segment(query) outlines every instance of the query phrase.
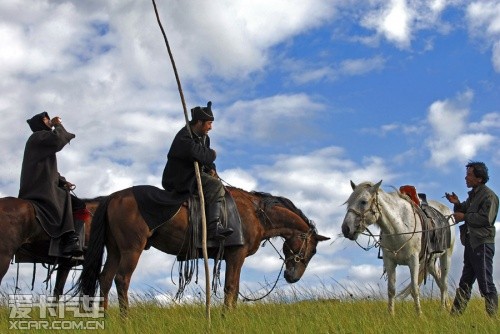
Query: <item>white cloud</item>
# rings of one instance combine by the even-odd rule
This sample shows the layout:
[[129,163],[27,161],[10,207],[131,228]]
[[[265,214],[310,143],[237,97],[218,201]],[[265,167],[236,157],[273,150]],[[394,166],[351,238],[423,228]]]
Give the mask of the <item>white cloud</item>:
[[[440,16],[447,6],[453,5],[455,1],[418,1],[396,0],[384,1],[380,0],[370,1],[370,3],[362,14],[361,25],[366,28],[376,30],[376,38],[382,37],[394,44],[399,48],[406,49],[410,47],[413,39],[417,31],[427,29],[438,28],[441,32],[446,33],[449,29],[446,24],[440,21]],[[369,44],[373,43],[373,38],[364,38]]]
[[449,161],[456,160],[462,161],[470,159],[477,155],[479,151],[487,149],[493,141],[495,137],[487,133],[471,133],[475,128],[478,129],[480,124],[490,124],[491,115],[487,115],[481,122],[470,125],[468,122],[470,112],[469,107],[473,98],[473,93],[470,89],[458,95],[456,99],[447,99],[434,102],[429,108],[428,119],[432,132],[431,136],[426,142],[431,154],[430,163],[440,166],[446,165]]
[[325,107],[319,103],[315,102],[306,94],[296,94],[294,95],[279,95],[248,101],[238,101],[221,112],[221,121],[215,125],[226,131],[217,134],[214,136],[223,136],[229,138],[234,138],[242,135],[261,141],[268,141],[272,139],[277,142],[284,140],[295,140],[299,134],[306,135],[312,130],[311,121],[318,118]]
[[495,42],[497,43],[494,43],[492,51],[492,61],[494,69],[496,72],[500,73],[500,42]]
[[474,1],[467,6],[466,12],[466,16],[471,34],[475,37],[479,38],[485,41],[487,47],[492,47],[492,64],[495,71],[500,73],[500,49],[499,45],[500,35],[500,2],[493,0],[487,1]]

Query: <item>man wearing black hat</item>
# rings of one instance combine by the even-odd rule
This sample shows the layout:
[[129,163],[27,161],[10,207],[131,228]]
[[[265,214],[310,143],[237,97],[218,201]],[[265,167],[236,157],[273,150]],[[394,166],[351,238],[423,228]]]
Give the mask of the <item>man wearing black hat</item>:
[[221,207],[225,192],[222,183],[216,174],[216,167],[214,163],[216,156],[216,151],[210,148],[210,140],[208,133],[212,128],[212,124],[214,117],[211,108],[211,102],[207,102],[207,107],[196,107],[191,110],[192,119],[189,123],[192,135],[192,138],[187,127],[183,127],[174,138],[167,156],[168,160],[164,169],[162,180],[162,185],[166,190],[175,192],[186,199],[192,194],[196,193],[196,183],[194,161],[198,162],[200,166],[201,179],[204,196],[207,206],[208,238],[216,240],[223,240],[234,231],[230,228],[223,227],[220,221]]
[[34,206],[37,219],[48,234],[54,238],[62,237],[62,254],[67,255],[82,255],[82,248],[74,228],[71,197],[69,192],[74,186],[58,173],[56,154],[76,136],[64,128],[59,117],[54,117],[51,121],[47,112],[43,112],[32,117],[27,122],[33,132],[26,142],[21,172],[19,198],[29,200]]

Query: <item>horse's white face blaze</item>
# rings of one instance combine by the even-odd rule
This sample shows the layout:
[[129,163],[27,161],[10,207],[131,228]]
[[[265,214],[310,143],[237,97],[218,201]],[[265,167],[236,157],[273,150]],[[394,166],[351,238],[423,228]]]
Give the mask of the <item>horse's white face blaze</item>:
[[304,273],[309,262],[316,252],[316,249],[318,241],[314,232],[309,231],[308,233],[294,232],[293,236],[285,241],[283,246],[283,250],[285,257],[285,261],[286,269],[284,273],[284,277],[288,283],[295,283],[301,278]]

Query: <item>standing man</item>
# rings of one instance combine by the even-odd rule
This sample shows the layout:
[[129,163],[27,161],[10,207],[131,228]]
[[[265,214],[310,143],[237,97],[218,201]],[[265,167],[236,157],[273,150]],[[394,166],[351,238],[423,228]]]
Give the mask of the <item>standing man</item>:
[[211,108],[212,103],[209,101],[206,107],[196,107],[191,110],[192,119],[189,123],[192,135],[191,138],[188,128],[184,127],[178,132],[173,141],[167,156],[168,160],[164,169],[162,180],[162,185],[166,190],[175,192],[186,199],[197,191],[196,178],[195,174],[194,161],[197,161],[200,165],[201,181],[205,200],[207,204],[207,239],[222,240],[234,231],[230,228],[223,227],[220,221],[222,202],[225,192],[223,185],[216,173],[216,167],[214,163],[216,156],[216,151],[210,148],[210,140],[208,133],[212,128],[212,124],[214,117]]
[[37,219],[48,234],[53,238],[61,238],[63,255],[72,255],[77,256],[82,254],[82,248],[75,230],[72,212],[72,204],[70,191],[74,186],[58,173],[56,154],[76,136],[64,128],[59,117],[54,117],[51,121],[47,112],[43,112],[32,117],[27,122],[33,132],[26,142],[21,172],[19,198],[29,200],[34,206]]
[[445,195],[450,202],[454,204],[454,217],[456,222],[465,222],[460,228],[460,238],[464,248],[464,264],[462,274],[451,311],[452,315],[462,314],[466,307],[471,295],[472,286],[477,279],[481,295],[485,298],[486,312],[492,317],[496,316],[498,309],[498,298],[492,275],[493,271],[493,259],[495,251],[495,224],[499,206],[499,198],[486,184],[489,179],[487,166],[482,162],[469,162],[466,166],[466,173],[465,180],[468,188],[472,188],[466,201],[461,203],[455,193]]

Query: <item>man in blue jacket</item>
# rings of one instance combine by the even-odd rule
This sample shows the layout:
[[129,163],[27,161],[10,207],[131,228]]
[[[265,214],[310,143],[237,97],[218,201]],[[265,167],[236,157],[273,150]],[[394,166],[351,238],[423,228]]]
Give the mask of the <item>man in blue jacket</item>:
[[191,109],[192,119],[189,123],[192,135],[192,138],[187,127],[183,127],[174,138],[167,156],[168,160],[164,169],[162,180],[162,185],[165,190],[177,192],[176,193],[186,200],[191,195],[197,192],[194,161],[199,163],[202,185],[205,201],[207,204],[207,228],[208,239],[223,240],[234,231],[230,228],[223,227],[220,221],[221,209],[225,191],[221,181],[217,176],[214,162],[216,158],[216,151],[210,148],[210,140],[208,133],[212,128],[212,124],[214,117],[211,108],[212,103],[208,102],[207,107],[196,107]]
[[455,193],[445,194],[447,199],[454,204],[454,217],[456,222],[465,222],[460,228],[460,238],[464,247],[464,262],[462,274],[451,311],[453,315],[463,313],[471,296],[472,287],[477,278],[481,295],[485,298],[485,304],[488,315],[495,317],[498,310],[498,300],[497,291],[492,277],[493,269],[493,259],[495,251],[495,224],[499,206],[499,198],[486,184],[489,179],[488,169],[483,162],[469,162],[466,166],[466,173],[465,180],[468,188],[472,188],[466,201],[461,203]]

